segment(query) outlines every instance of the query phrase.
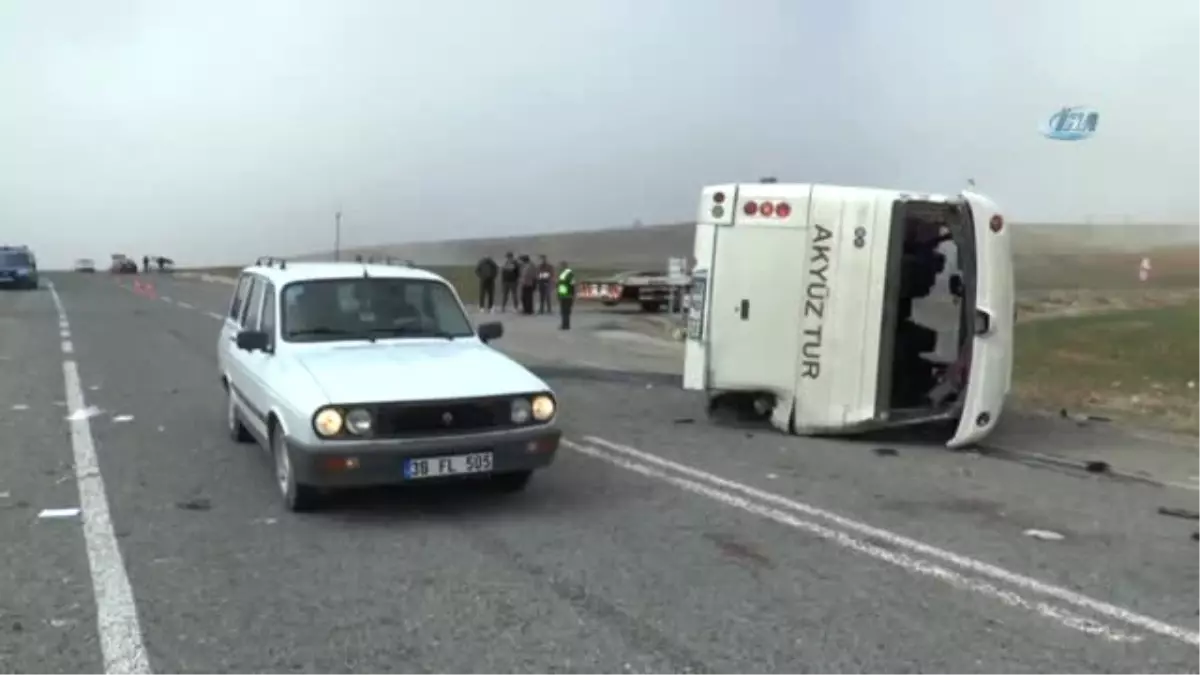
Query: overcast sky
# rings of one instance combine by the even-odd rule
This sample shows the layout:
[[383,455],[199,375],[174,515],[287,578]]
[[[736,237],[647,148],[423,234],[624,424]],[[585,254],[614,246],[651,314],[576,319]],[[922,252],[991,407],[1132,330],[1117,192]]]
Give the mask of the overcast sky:
[[[254,255],[331,249],[333,213],[342,205],[345,246],[685,220],[692,215],[701,185],[775,175],[781,179],[954,192],[971,176],[1018,221],[1116,220],[1197,222],[1200,144],[1200,4],[1193,0],[440,0],[0,0],[0,241],[33,245],[48,266],[78,257],[165,252],[183,263],[237,262]],[[1101,110],[1100,133],[1084,143],[1053,142],[1038,135],[1039,124],[1060,106],[1078,104]]]

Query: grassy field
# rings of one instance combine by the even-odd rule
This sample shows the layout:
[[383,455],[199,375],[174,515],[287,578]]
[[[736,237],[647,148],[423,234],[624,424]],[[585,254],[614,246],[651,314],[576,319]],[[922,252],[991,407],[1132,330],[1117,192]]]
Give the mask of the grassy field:
[[1196,434],[1198,422],[1197,374],[1200,309],[1195,301],[1181,305],[1112,311],[1084,316],[1064,317],[1023,323],[1017,327],[1014,387],[1017,404],[1025,408],[1054,411],[1060,408],[1104,416],[1131,423]]

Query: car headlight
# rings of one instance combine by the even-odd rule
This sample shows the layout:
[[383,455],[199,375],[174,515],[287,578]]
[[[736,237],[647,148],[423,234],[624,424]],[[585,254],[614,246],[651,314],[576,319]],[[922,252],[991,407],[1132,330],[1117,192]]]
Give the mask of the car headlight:
[[513,399],[511,406],[511,421],[515,424],[524,424],[528,422],[533,415],[530,402],[523,398]]
[[335,436],[342,431],[344,424],[344,418],[341,412],[335,408],[324,408],[315,414],[313,420],[313,425],[318,434],[325,437],[330,437]]
[[556,408],[556,404],[553,397],[544,394],[533,397],[531,407],[533,418],[539,422],[546,422],[555,416]]
[[367,410],[362,408],[357,408],[349,411],[345,416],[344,423],[346,430],[353,434],[361,436],[369,434],[373,427],[373,422],[371,413]]

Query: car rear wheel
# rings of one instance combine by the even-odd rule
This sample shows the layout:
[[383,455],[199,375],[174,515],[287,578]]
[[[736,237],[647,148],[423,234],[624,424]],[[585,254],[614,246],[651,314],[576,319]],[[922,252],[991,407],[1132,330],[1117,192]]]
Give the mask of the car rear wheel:
[[491,477],[492,485],[501,492],[508,493],[512,493],[519,492],[525,489],[533,475],[533,471],[521,471],[496,474]]
[[277,428],[272,430],[271,435],[272,454],[274,462],[276,481],[286,508],[293,512],[301,512],[315,509],[318,505],[318,494],[315,488],[297,483],[286,441],[282,432]]
[[255,440],[241,421],[235,401],[235,397],[231,388],[226,386],[227,402],[227,431],[231,439],[238,443],[249,443]]

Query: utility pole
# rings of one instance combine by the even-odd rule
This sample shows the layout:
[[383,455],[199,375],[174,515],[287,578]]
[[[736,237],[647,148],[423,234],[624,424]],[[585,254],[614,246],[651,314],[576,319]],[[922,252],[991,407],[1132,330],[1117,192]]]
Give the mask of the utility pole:
[[335,215],[335,231],[334,254],[334,261],[340,261],[341,224],[342,216],[340,208]]

